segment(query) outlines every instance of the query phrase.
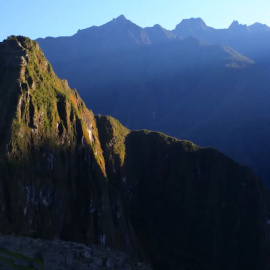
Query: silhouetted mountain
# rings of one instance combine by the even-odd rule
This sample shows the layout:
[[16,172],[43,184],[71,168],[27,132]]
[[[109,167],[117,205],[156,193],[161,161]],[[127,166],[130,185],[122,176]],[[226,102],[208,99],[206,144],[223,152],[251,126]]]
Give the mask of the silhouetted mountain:
[[[94,58],[97,53],[104,54],[109,52],[113,53],[116,51],[127,51],[138,48],[140,46],[167,41],[165,40],[175,38],[177,36],[157,25],[152,28],[142,28],[128,20],[122,15],[117,18],[99,27],[94,26],[83,30],[79,30],[72,38],[72,42],[69,37],[61,37],[57,38],[58,47],[54,49],[49,48],[47,53],[49,56],[56,54],[63,60],[67,57],[69,59],[77,58],[83,55],[92,55]],[[55,39],[50,37],[45,39],[47,44],[54,44]],[[43,39],[37,39],[37,41],[42,43]]]
[[[245,171],[244,179],[248,179],[249,174],[242,166],[238,167],[234,162],[215,150],[200,148],[188,141],[180,141],[157,132],[141,131],[128,132],[118,121],[110,117],[98,116],[96,118],[106,165],[108,177],[115,188],[122,191],[124,203],[128,210],[137,235],[153,265],[153,269],[238,269],[262,269],[267,268],[268,258],[265,251],[268,245],[268,239],[264,244],[264,249],[258,241],[259,231],[265,233],[262,228],[269,225],[259,224],[256,220],[261,210],[266,211],[263,198],[268,198],[260,183],[252,180],[239,181]],[[261,194],[256,194],[257,189],[262,190]]]
[[186,19],[182,20],[180,24],[178,24],[173,32],[179,36],[186,37],[191,36],[195,36],[199,33],[204,33],[202,32],[208,33],[214,30],[216,30],[215,29],[208,27],[201,18],[192,18],[190,19]]
[[269,26],[258,23],[249,26],[245,25],[241,25],[237,20],[233,22],[228,29],[216,29],[209,27],[199,18],[195,19],[193,18],[184,20],[179,24],[176,27],[172,32],[177,35],[184,38],[190,36],[196,37],[209,44],[223,44],[231,47],[242,54],[254,60],[256,64],[267,70],[269,75],[270,69],[270,28]]
[[260,33],[265,33],[265,34],[270,32],[270,27],[267,26],[267,25],[259,23],[254,23],[254,24],[249,26],[248,28],[250,32],[259,34]]
[[[253,174],[249,168],[239,165],[216,150],[208,148],[201,148],[188,141],[181,141],[158,132],[128,130],[112,117],[102,116],[94,117],[93,113],[87,109],[76,91],[69,88],[67,82],[57,78],[37,43],[27,38],[13,36],[0,44],[0,92],[2,97],[0,105],[1,125],[0,158],[0,232],[16,235],[26,235],[51,239],[62,239],[101,245],[110,249],[119,249],[151,262],[153,269],[245,270],[252,269],[265,270],[269,269],[269,194],[258,177]],[[1,250],[0,261],[7,253],[11,264],[17,253]],[[242,65],[252,65],[247,59],[238,59],[235,63],[239,70]],[[191,46],[198,47],[198,41],[192,39],[184,41]],[[109,266],[115,269],[124,269],[125,261],[121,265]],[[128,264],[131,270],[138,269],[137,265]],[[232,55],[232,52],[223,50],[225,56]],[[89,269],[93,269],[93,262],[89,262]],[[73,258],[66,260],[67,267]],[[180,49],[177,43],[174,49]],[[114,256],[111,250],[108,256]],[[221,53],[219,46],[216,53]],[[107,258],[101,257],[103,263]]]
[[[144,128],[158,130],[179,138],[190,139],[201,145],[216,147],[243,164],[251,166],[266,182],[270,183],[270,143],[268,138],[270,134],[270,83],[268,77],[259,69],[257,64],[227,46],[221,45],[209,45],[192,36],[182,40],[174,35],[188,36],[201,34],[207,42],[216,43],[229,37],[235,42],[241,38],[240,31],[245,32],[247,27],[243,27],[235,21],[229,29],[218,30],[209,27],[200,19],[183,20],[181,24],[177,26],[173,34],[157,25],[153,27],[143,29],[127,20],[122,16],[100,27],[93,27],[80,31],[72,37],[39,39],[40,46],[44,49],[46,55],[54,66],[56,71],[59,76],[68,78],[71,85],[76,86],[88,106],[98,113],[111,115],[119,119],[128,127],[134,129]],[[267,31],[267,27],[260,25],[254,26]]]
[[160,25],[157,24],[152,27],[148,27],[144,28],[144,30],[148,36],[149,40],[150,40],[151,44],[157,44],[170,41],[173,39],[179,39],[176,35],[160,26]]

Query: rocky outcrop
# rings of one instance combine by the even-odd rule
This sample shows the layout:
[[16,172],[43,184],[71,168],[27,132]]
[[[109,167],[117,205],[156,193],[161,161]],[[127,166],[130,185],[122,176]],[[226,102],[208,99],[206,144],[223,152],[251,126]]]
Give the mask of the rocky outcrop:
[[117,195],[113,196],[108,186],[104,160],[93,113],[87,109],[76,91],[69,88],[67,82],[57,78],[37,43],[27,38],[21,37],[11,37],[0,45],[1,76],[0,91],[6,101],[1,103],[0,112],[5,116],[2,120],[1,137],[3,138],[0,143],[1,152],[0,169],[0,231],[4,233],[15,233],[20,235],[37,236],[51,239],[58,238],[87,243],[100,244],[120,249],[132,250],[136,245],[131,234],[127,228],[126,221],[122,221],[121,228],[114,221],[114,217],[118,214],[113,212],[111,205],[117,203]]
[[134,260],[124,253],[108,249],[102,246],[96,246],[92,245],[88,246],[81,244],[59,240],[49,241],[24,237],[19,237],[4,235],[0,235],[0,269],[23,269],[52,270],[63,269],[67,270],[71,269],[82,270],[95,270],[99,269],[108,270],[151,270],[150,266]]

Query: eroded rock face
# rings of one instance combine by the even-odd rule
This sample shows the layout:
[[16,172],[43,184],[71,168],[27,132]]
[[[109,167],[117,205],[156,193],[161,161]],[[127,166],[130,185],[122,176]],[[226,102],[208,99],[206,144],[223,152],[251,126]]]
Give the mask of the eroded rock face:
[[45,58],[37,43],[23,37],[11,37],[0,45],[1,78],[0,85],[0,92],[6,99],[5,103],[2,99],[0,110],[5,117],[1,119],[1,137],[0,146],[1,150],[0,171],[0,231],[4,233],[12,233],[50,238],[58,238],[90,243],[102,244],[110,247],[131,250],[134,242],[124,222],[121,226],[125,232],[119,230],[113,220],[111,202],[105,168],[105,163],[100,145],[94,116],[92,112],[86,108],[76,91],[69,88],[66,81],[58,79],[54,73],[51,66]]
[[[107,248],[125,251],[135,257],[150,261],[154,269],[227,270],[254,269],[265,270],[269,269],[269,195],[258,178],[247,168],[239,165],[216,150],[201,148],[188,141],[181,141],[158,132],[142,131],[131,131],[122,126],[116,119],[104,116],[94,117],[93,113],[87,109],[76,91],[69,88],[67,82],[57,78],[37,43],[23,37],[12,37],[0,44],[0,98],[0,233],[33,236],[48,239],[57,239],[102,245]],[[67,264],[72,263],[74,253],[67,252],[64,257]],[[50,267],[58,262],[52,260]],[[133,269],[128,266],[122,269]]]

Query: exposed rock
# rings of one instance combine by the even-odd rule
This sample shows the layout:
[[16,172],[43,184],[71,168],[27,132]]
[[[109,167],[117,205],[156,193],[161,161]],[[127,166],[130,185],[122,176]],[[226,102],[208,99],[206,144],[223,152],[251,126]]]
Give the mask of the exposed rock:
[[[111,201],[106,175],[104,159],[100,145],[94,116],[92,112],[87,109],[76,91],[69,88],[66,80],[62,81],[58,79],[40,49],[36,49],[38,45],[29,39],[22,37],[11,37],[0,45],[0,60],[2,64],[0,68],[0,92],[6,101],[1,106],[0,155],[4,157],[0,161],[0,204],[2,210],[0,214],[0,231],[4,233],[13,233],[24,235],[37,236],[50,239],[59,238],[88,243],[102,243],[107,246],[131,250],[136,246],[134,236],[128,230],[123,221],[121,226],[125,232],[116,233],[117,227],[112,218]],[[89,201],[93,201],[95,211],[89,207]],[[28,61],[21,63],[20,59],[27,56]],[[18,58],[17,65],[13,65]],[[129,245],[125,242],[129,238]]]
[[81,244],[57,240],[53,241],[48,241],[24,237],[19,237],[4,235],[0,235],[0,270],[1,266],[6,267],[6,259],[12,260],[14,265],[12,269],[21,266],[26,268],[31,266],[31,269],[57,270],[58,269],[94,270],[98,269],[111,270],[151,270],[150,266],[144,263],[141,263],[132,259],[126,254],[121,252],[115,251],[99,246],[92,245],[88,246]]

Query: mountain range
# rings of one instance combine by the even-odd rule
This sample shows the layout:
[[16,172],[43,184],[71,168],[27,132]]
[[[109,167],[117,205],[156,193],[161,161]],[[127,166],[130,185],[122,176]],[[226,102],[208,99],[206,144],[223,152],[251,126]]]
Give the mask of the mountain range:
[[200,19],[183,20],[172,32],[158,25],[142,28],[121,16],[99,27],[94,26],[80,31],[70,37],[46,38],[37,40],[58,75],[68,79],[71,86],[76,88],[88,106],[98,114],[113,115],[129,128],[157,130],[178,138],[191,140],[200,145],[215,147],[239,162],[249,166],[270,186],[270,145],[269,141],[270,129],[270,81],[269,77],[270,37],[269,27],[258,23],[250,26],[242,25],[235,21],[228,29],[216,29],[209,27]]
[[[269,269],[269,222],[270,200],[269,192],[258,177],[247,167],[238,164],[215,149],[209,148],[202,148],[189,141],[179,140],[161,133],[144,130],[132,131],[126,128],[117,120],[109,116],[95,115],[85,105],[76,90],[69,87],[66,80],[60,80],[55,74],[51,65],[45,57],[37,42],[21,36],[12,36],[0,44],[0,91],[1,95],[0,112],[1,117],[0,164],[0,233],[47,239],[59,239],[90,244],[98,244],[109,249],[122,250],[136,258],[151,263],[152,269],[200,269],[205,270],[224,269],[255,269],[264,270]],[[250,61],[241,57],[237,61],[238,65],[253,65]],[[3,255],[9,253],[1,251],[0,261]]]
[[172,32],[177,35],[185,38],[189,36],[193,36],[198,38],[210,44],[222,44],[227,45],[231,47],[242,54],[250,58],[263,68],[267,70],[269,74],[270,68],[269,60],[270,50],[270,28],[266,25],[258,23],[253,23],[255,24],[249,26],[245,25],[241,25],[237,20],[233,22],[228,29],[216,29],[208,26],[204,23],[202,19],[198,18],[194,19],[184,20],[179,24],[176,27]]

